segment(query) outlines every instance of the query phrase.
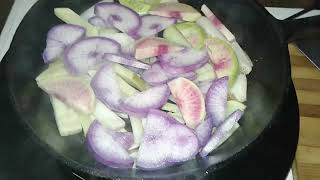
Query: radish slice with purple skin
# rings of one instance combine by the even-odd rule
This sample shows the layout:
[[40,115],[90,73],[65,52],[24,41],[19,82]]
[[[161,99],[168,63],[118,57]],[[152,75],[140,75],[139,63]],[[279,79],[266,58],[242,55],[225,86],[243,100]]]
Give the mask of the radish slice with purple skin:
[[141,19],[138,14],[129,8],[120,4],[114,3],[100,3],[95,6],[95,14],[103,19],[107,22],[111,24],[116,28],[123,32],[128,34],[131,35],[135,34],[140,27],[141,25]]
[[109,60],[109,61],[125,65],[141,69],[149,69],[150,67],[150,65],[142,63],[133,58],[129,56],[123,56],[115,54],[111,54],[108,53],[104,54],[103,59]]
[[129,97],[123,101],[122,108],[127,111],[143,115],[146,115],[150,109],[157,109],[162,107],[167,101],[170,95],[170,93],[169,89],[167,85],[160,85],[162,86],[157,86],[149,89],[145,91],[140,92],[130,97]]
[[203,81],[201,82],[197,82],[197,85],[204,96],[206,96],[207,93],[211,86],[213,82],[214,81]]
[[157,110],[150,110],[147,117],[146,123],[144,127],[144,133],[141,144],[139,149],[139,153],[137,159],[137,166],[143,169],[158,169],[169,166],[173,164],[186,161],[191,159],[195,157],[198,152],[199,148],[198,144],[198,140],[196,136],[192,130],[188,128],[184,125],[177,122],[170,116],[164,112]]
[[159,16],[150,15],[146,15],[141,17],[142,24],[137,33],[138,36],[142,37],[146,37],[154,35],[172,25],[176,23],[176,19],[174,18],[163,17]]
[[88,21],[89,23],[95,26],[102,28],[112,28],[112,26],[110,25],[101,18],[97,16],[93,16],[95,17],[91,17]]
[[46,46],[46,47],[43,53],[43,58],[45,63],[47,63],[51,62],[57,58],[61,57],[62,56],[65,49],[69,46],[85,36],[86,30],[83,28],[79,26],[66,24],[60,24],[62,25],[57,25],[50,29],[47,35]]
[[198,126],[197,127],[195,130],[195,132],[198,138],[200,147],[202,147],[206,145],[206,144],[209,140],[212,134],[213,126],[212,120],[209,118],[208,118]]
[[243,112],[238,110],[233,113],[218,127],[216,129],[212,136],[208,142],[203,148],[200,153],[200,154],[202,157],[206,157],[209,153],[215,149],[221,144],[221,140],[223,140],[228,133],[238,121],[239,121],[243,114]]
[[131,37],[128,35],[124,33],[119,33],[101,32],[99,35],[103,37],[105,37],[113,40],[117,42],[121,45],[121,51],[122,53],[127,55],[131,55],[133,56],[135,52],[135,40]]
[[91,125],[88,131],[86,140],[88,145],[89,151],[90,152],[91,152],[93,156],[96,160],[104,165],[116,168],[127,168],[132,167],[132,166],[134,162],[132,158],[130,157],[128,152],[123,146],[120,142],[117,142],[113,135],[106,129],[97,121],[94,121]]
[[87,38],[80,41],[79,41],[71,46],[65,52],[64,56],[64,60],[65,66],[68,71],[73,74],[83,74],[88,72],[88,70],[93,69],[97,65],[103,62],[105,62],[104,54],[109,53],[119,53],[121,50],[120,44],[111,39],[100,37],[90,37],[92,38]]
[[82,13],[81,12],[81,16],[80,14],[81,18],[88,20],[89,19],[92,17],[96,16],[95,15],[94,11],[96,4],[106,2],[115,2],[112,0],[103,0],[95,4],[94,5],[87,9]]
[[225,119],[227,104],[228,83],[229,78],[227,77],[223,77],[213,81],[213,82],[207,93],[206,98],[206,108],[208,116],[210,117],[215,127],[219,126]]
[[183,49],[183,50],[166,54],[159,56],[158,60],[160,61],[161,65],[165,71],[172,73],[185,73],[193,71],[205,65],[208,61],[209,57],[207,51],[203,50],[198,50],[187,48]]
[[133,145],[134,141],[134,137],[132,132],[119,132],[109,129],[107,129],[108,132],[116,142],[118,142],[124,149],[129,150],[129,148]]

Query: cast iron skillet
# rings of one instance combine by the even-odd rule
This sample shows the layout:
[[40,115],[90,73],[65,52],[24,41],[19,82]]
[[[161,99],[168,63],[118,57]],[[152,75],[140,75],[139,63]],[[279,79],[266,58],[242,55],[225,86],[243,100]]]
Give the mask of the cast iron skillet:
[[[45,46],[46,33],[53,26],[61,22],[53,14],[53,7],[69,7],[79,13],[93,4],[97,0],[40,0],[26,16],[19,28],[9,51],[4,60],[6,64],[6,75],[13,105],[21,120],[34,136],[36,141],[40,144],[55,157],[74,169],[97,176],[116,178],[166,178],[171,179],[188,177],[190,175],[202,176],[227,163],[241,155],[247,147],[254,146],[258,136],[263,136],[265,130],[271,127],[281,119],[274,118],[279,112],[286,96],[291,82],[289,58],[287,44],[289,38],[301,38],[308,34],[314,38],[319,29],[320,18],[316,17],[295,21],[280,22],[276,20],[255,2],[247,0],[201,0],[186,0],[182,1],[199,9],[202,4],[207,4],[236,36],[237,40],[254,62],[254,69],[248,77],[248,96],[247,109],[244,116],[240,122],[241,128],[224,144],[205,159],[198,158],[175,166],[151,172],[128,169],[123,170],[109,168],[96,163],[87,152],[82,134],[66,137],[60,137],[55,122],[51,105],[48,96],[38,88],[34,79],[46,66],[41,59],[41,54]],[[287,133],[285,128],[282,133]]]

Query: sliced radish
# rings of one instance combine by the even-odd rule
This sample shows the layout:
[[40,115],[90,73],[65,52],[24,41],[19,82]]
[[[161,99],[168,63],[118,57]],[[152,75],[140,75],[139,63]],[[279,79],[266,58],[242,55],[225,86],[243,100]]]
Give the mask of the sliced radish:
[[88,21],[89,23],[97,27],[102,28],[112,28],[112,26],[108,24],[108,23],[103,20],[105,19],[103,19],[98,16],[93,16],[95,17],[91,17]]
[[197,85],[204,96],[205,97],[213,82],[214,81],[203,81],[201,82],[197,82]]
[[217,148],[221,143],[221,140],[225,138],[225,137],[232,128],[239,120],[242,117],[243,113],[242,111],[237,111],[233,113],[218,127],[217,127],[212,136],[206,145],[205,145],[200,153],[201,156],[203,157],[207,156],[210,152]]
[[214,67],[217,77],[220,78],[225,76],[229,76],[229,84],[231,88],[236,79],[239,73],[239,65],[237,57],[234,51],[230,45],[230,44],[222,40],[215,38],[210,38],[206,40],[206,44],[208,51],[211,60],[214,65]]
[[176,25],[176,27],[179,31],[187,40],[191,45],[192,47],[197,49],[201,49],[204,47],[205,43],[205,39],[207,38],[207,34],[206,33],[199,25],[194,22],[184,22]]
[[186,161],[191,159],[195,157],[198,152],[198,141],[196,136],[192,130],[181,124],[177,122],[164,112],[156,110],[150,110],[147,117],[144,134],[139,150],[139,154],[137,158],[137,166],[144,169],[157,169],[169,166],[173,164]]
[[205,15],[219,31],[225,36],[228,41],[230,41],[230,42],[235,40],[235,37],[226,27],[214,14],[204,3],[201,8],[201,10]]
[[158,56],[164,54],[173,52],[178,51],[183,49],[183,47],[179,46],[169,42],[164,39],[160,38],[150,37],[152,38],[146,38],[141,40],[137,42],[136,47],[135,58],[138,59],[143,59]]
[[126,98],[132,96],[140,91],[137,90],[133,87],[129,85],[126,81],[121,78],[122,77],[117,76],[116,78],[118,82],[119,87],[121,92],[121,96],[122,98]]
[[237,110],[245,111],[244,110],[246,109],[246,105],[243,104],[237,101],[233,100],[229,100],[227,103],[226,117],[230,115]]
[[129,66],[141,69],[149,69],[150,67],[150,65],[142,63],[133,58],[133,57],[122,55],[107,53],[103,55],[103,59],[108,60],[112,62],[113,62]]
[[206,109],[208,116],[212,121],[214,126],[216,127],[218,126],[224,121],[226,112],[227,104],[228,81],[228,77],[224,77],[214,80],[213,82],[207,93],[206,98]]
[[177,105],[172,103],[166,103],[162,108],[162,110],[170,112],[180,113],[180,111]]
[[174,43],[187,47],[191,47],[191,45],[188,41],[174,25],[173,25],[169,27],[163,32],[163,37],[167,40],[173,43]]
[[119,0],[119,3],[123,5],[128,7],[136,12],[141,15],[147,14],[148,12],[151,8],[152,7],[151,4],[146,3],[142,0]]
[[239,74],[238,77],[235,82],[233,86],[231,87],[230,92],[231,97],[235,99],[240,102],[245,102],[247,99],[247,80],[246,75],[242,74]]
[[95,4],[89,8],[87,9],[82,13],[81,12],[81,16],[80,14],[81,18],[88,20],[92,17],[96,16],[95,15],[94,10],[96,4],[104,2],[115,2],[112,0],[103,0]]
[[129,154],[125,148],[118,142],[116,140],[109,131],[102,126],[98,121],[94,121],[91,125],[88,131],[87,138],[87,143],[90,151],[95,159],[99,162],[103,164],[111,167],[120,168],[127,168],[132,166],[134,161],[133,160],[129,155]]
[[200,68],[195,71],[197,75],[196,82],[211,81],[215,79],[216,79],[216,74],[215,74],[213,66],[211,64],[207,63],[207,64]]
[[61,60],[57,60],[57,61],[50,63],[48,68],[36,77],[36,81],[38,82],[40,81],[44,81],[52,79],[60,78],[63,77],[70,76],[69,74],[64,67],[64,65],[62,61]]
[[132,112],[144,115],[151,109],[157,109],[162,107],[167,101],[169,97],[170,93],[169,89],[167,85],[163,85],[155,87],[154,87],[136,94],[124,100],[123,105],[123,109],[127,110],[130,112]]
[[116,142],[120,144],[124,149],[129,150],[129,148],[133,145],[134,141],[134,137],[132,132],[119,132],[109,129],[107,129],[108,132]]
[[98,64],[105,62],[104,54],[107,53],[119,53],[121,49],[120,44],[110,39],[101,37],[93,37],[91,38],[87,38],[80,41],[79,41],[71,46],[70,47],[66,52],[65,50],[64,58],[64,62],[66,67],[68,71],[74,74],[83,74],[89,72],[87,71],[93,68]]
[[132,116],[130,116],[130,121],[134,137],[134,142],[133,147],[132,145],[130,149],[134,149],[140,146],[141,140],[143,136],[144,132],[144,130],[142,124],[142,120],[139,118]]
[[167,114],[168,114],[173,117],[174,117],[174,119],[178,122],[182,124],[185,124],[185,122],[180,112],[167,112]]
[[186,21],[196,21],[201,15],[198,11],[191,6],[186,4],[178,3],[162,3],[157,6],[156,6],[149,11],[150,14],[155,15],[167,17],[171,17],[179,19]]
[[95,6],[95,14],[99,16],[108,22],[121,31],[130,35],[135,34],[140,27],[141,25],[141,20],[138,14],[132,10],[120,4],[114,3],[99,3],[99,4]]
[[218,147],[221,145],[230,138],[237,129],[239,129],[240,126],[239,123],[235,123],[229,131],[225,134],[223,138],[219,140],[219,142],[217,146]]
[[85,29],[79,26],[73,25],[64,24],[60,24],[55,26],[49,30],[48,35],[47,33],[46,47],[43,53],[43,58],[45,63],[49,63],[62,56],[65,49],[66,48],[77,41],[85,36]]
[[213,126],[212,120],[209,118],[208,118],[198,126],[197,127],[195,130],[195,132],[198,138],[200,147],[202,147],[206,145],[206,144],[209,140],[212,134]]
[[237,42],[232,42],[231,45],[233,48],[237,56],[239,62],[240,70],[241,73],[248,74],[252,71],[253,64],[250,58]]
[[178,73],[185,73],[193,71],[201,67],[207,63],[209,58],[207,51],[203,50],[198,50],[187,48],[183,49],[183,50],[162,55],[158,58],[164,70],[171,73],[175,72]]
[[213,38],[218,38],[223,40],[227,40],[223,34],[217,29],[207,17],[202,16],[202,17],[199,18],[196,22],[207,34],[209,36]]
[[197,86],[191,81],[184,78],[178,78],[168,83],[169,87],[174,98],[185,121],[187,126],[191,128],[195,128],[196,127],[204,120],[205,114],[205,105],[203,96],[201,92]]
[[98,99],[105,105],[113,110],[119,111],[120,110],[121,98],[121,93],[116,76],[117,77],[112,68],[112,64],[104,64],[100,69],[95,75],[91,81],[91,85],[96,95],[97,99]]
[[100,36],[108,38],[113,40],[119,43],[121,46],[122,53],[129,55],[134,55],[135,49],[135,40],[131,37],[128,35],[124,33],[111,33],[105,32],[107,33],[102,32],[98,34],[100,35]]
[[138,36],[142,37],[146,37],[154,35],[163,30],[171,25],[176,23],[176,19],[174,18],[163,17],[159,16],[151,15],[146,15],[141,17],[142,24],[137,33]]

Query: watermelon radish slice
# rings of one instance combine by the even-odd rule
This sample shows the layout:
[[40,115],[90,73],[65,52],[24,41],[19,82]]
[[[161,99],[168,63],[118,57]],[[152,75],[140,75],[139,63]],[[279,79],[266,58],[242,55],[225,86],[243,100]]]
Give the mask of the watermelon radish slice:
[[237,78],[237,77],[239,73],[239,66],[237,57],[231,46],[226,42],[222,40],[215,38],[211,38],[206,40],[206,44],[208,51],[211,60],[214,65],[215,72],[218,78],[224,77],[225,76],[229,76],[229,84],[231,88],[233,84]]
[[191,45],[188,41],[179,31],[174,25],[171,26],[165,29],[165,31],[163,33],[163,37],[167,40],[173,43],[181,45],[187,47],[191,47]]
[[197,75],[196,82],[211,81],[215,79],[216,79],[216,74],[215,74],[213,66],[211,64],[207,63],[207,64],[200,68],[195,71]]
[[183,47],[177,45],[169,42],[162,38],[158,38],[152,37],[150,38],[146,38],[139,41],[138,41],[136,45],[135,58],[139,60],[139,59],[143,59],[158,56],[164,54],[173,52],[178,51],[183,49]]
[[160,85],[162,86],[157,86],[149,89],[145,91],[140,92],[130,97],[129,97],[123,101],[122,108],[130,112],[131,112],[144,115],[151,109],[157,109],[162,107],[167,101],[169,97],[170,93],[169,89],[167,85]]
[[217,29],[207,17],[206,17],[203,16],[199,18],[196,22],[206,33],[209,37],[222,39],[223,40],[227,40],[223,34]]
[[178,78],[169,82],[168,84],[175,101],[176,101],[178,107],[188,127],[193,128],[197,127],[204,120],[205,114],[205,104],[203,96],[199,88],[191,81],[184,78]]
[[141,25],[141,20],[138,14],[132,10],[120,4],[114,3],[109,3],[105,2],[107,3],[100,3],[95,6],[95,14],[103,19],[107,22],[113,25],[113,26],[121,31],[130,35],[135,34],[140,27]]
[[202,147],[206,145],[206,144],[209,140],[212,134],[213,126],[212,120],[209,118],[208,118],[198,126],[197,127],[195,130],[195,132],[198,138],[200,147]]
[[85,36],[85,34],[86,30],[80,26],[64,24],[60,24],[55,26],[49,30],[48,35],[47,33],[46,47],[43,53],[43,58],[45,63],[49,63],[62,56],[65,49],[66,48],[77,41]]
[[247,79],[246,75],[240,73],[234,84],[230,90],[230,92],[229,92],[232,98],[240,102],[245,102],[247,99]]
[[75,74],[83,74],[88,72],[88,70],[95,68],[99,63],[105,62],[104,54],[107,53],[119,53],[121,50],[120,44],[110,39],[101,37],[90,37],[92,38],[87,38],[80,41],[79,41],[68,48],[64,55],[64,62],[67,69],[70,73]]
[[128,35],[124,33],[116,33],[104,32],[100,32],[99,35],[100,36],[111,39],[117,42],[121,45],[121,52],[127,55],[134,55],[135,49],[135,40],[131,37]]
[[176,23],[176,19],[174,18],[163,17],[159,16],[151,15],[146,15],[141,17],[142,24],[137,33],[138,36],[141,37],[148,37],[154,35],[168,27]]
[[38,86],[47,93],[52,96],[53,96],[76,110],[81,112],[87,114],[91,113],[94,109],[95,103],[95,98],[94,93],[89,84],[86,80],[83,79],[78,77],[68,76],[62,76],[58,78],[54,78],[37,81]]
[[180,19],[186,21],[196,21],[201,15],[198,11],[191,6],[186,4],[178,3],[162,3],[157,6],[156,6],[149,11],[149,14],[167,17],[172,17],[178,19]]
[[95,16],[94,9],[96,4],[104,2],[115,2],[112,0],[103,0],[95,4],[89,8],[85,10],[85,11],[80,14],[81,18],[88,20],[93,17]]
[[191,159],[195,157],[198,152],[198,140],[196,136],[193,131],[182,124],[175,121],[172,117],[161,111],[155,110],[150,110],[148,114],[145,126],[144,133],[141,144],[139,149],[139,153],[137,159],[137,166],[143,169],[157,169],[169,166],[173,164],[186,161]]
[[200,49],[204,47],[205,43],[205,40],[207,36],[206,32],[198,25],[194,22],[184,22],[176,25],[176,27],[185,38],[190,43],[192,47],[196,49]]
[[103,164],[111,167],[120,168],[125,168],[132,167],[132,166],[134,162],[127,151],[119,141],[118,143],[112,134],[112,133],[103,127],[98,121],[94,121],[91,125],[88,131],[86,140],[88,145],[88,147],[94,158],[99,162]]
[[221,144],[221,140],[225,139],[225,138],[233,127],[239,121],[243,114],[243,112],[241,111],[237,111],[233,113],[218,127],[217,127],[212,136],[208,142],[203,148],[200,153],[200,154],[202,157],[206,157],[209,153],[215,149]]
[[227,117],[237,110],[245,111],[246,107],[247,106],[237,101],[233,100],[229,100],[227,103],[226,117]]
[[187,73],[195,70],[201,67],[207,63],[209,58],[209,57],[206,50],[197,50],[189,48],[186,48],[180,51],[161,55],[158,59],[160,61],[161,65],[164,70],[173,74],[176,73]]
[[228,82],[228,77],[225,77],[214,80],[213,82],[207,93],[206,98],[206,109],[208,116],[212,120],[214,127],[216,127],[220,125],[225,119],[226,110],[227,106],[227,102]]
[[226,27],[214,14],[204,3],[201,8],[201,10],[204,14],[218,30],[224,35],[229,42],[235,41],[235,37]]
[[252,71],[253,64],[250,58],[237,42],[232,42],[231,45],[237,56],[239,64],[240,70],[240,72],[247,75],[248,74]]

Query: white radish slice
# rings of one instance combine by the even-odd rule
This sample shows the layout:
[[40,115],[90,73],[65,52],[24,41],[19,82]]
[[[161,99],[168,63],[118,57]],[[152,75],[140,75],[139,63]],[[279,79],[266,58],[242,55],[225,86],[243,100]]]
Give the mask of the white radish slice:
[[233,100],[229,100],[227,103],[226,117],[227,117],[237,110],[245,111],[246,107],[247,106],[237,101]]
[[96,4],[104,2],[115,2],[112,0],[103,0],[95,4],[89,8],[84,11],[84,12],[80,14],[81,18],[88,20],[93,17],[95,16],[94,9]]
[[186,21],[196,21],[201,15],[198,11],[191,6],[186,4],[178,3],[162,3],[157,6],[156,6],[149,11],[149,14],[167,17],[171,17],[179,19]]
[[203,96],[199,88],[191,81],[184,78],[178,78],[173,80],[168,83],[169,87],[174,98],[186,124],[188,127],[193,128],[197,127],[204,120],[205,114],[205,104]]
[[155,110],[150,110],[147,117],[146,124],[144,128],[144,133],[142,141],[139,150],[139,154],[137,158],[137,166],[143,169],[157,169],[169,166],[173,164],[186,161],[194,158],[197,153],[199,149],[198,144],[198,140],[196,136],[193,131],[182,124],[175,121],[172,117],[161,111]]
[[239,123],[235,123],[232,127],[231,130],[228,131],[222,139],[221,138],[217,146],[218,147],[221,145],[230,138],[237,129],[239,129],[240,126]]
[[235,52],[237,56],[239,64],[240,70],[241,73],[248,74],[252,71],[253,64],[250,58],[246,53],[240,46],[237,42],[232,42],[231,45]]
[[57,25],[50,29],[47,35],[46,46],[46,47],[43,53],[43,58],[45,63],[49,63],[62,56],[65,49],[69,46],[85,36],[85,29],[79,26],[74,25],[62,24],[61,25]]
[[247,79],[246,75],[242,74],[239,74],[237,79],[236,80],[234,84],[231,88],[229,94],[230,92],[231,97],[240,102],[245,102],[247,99]]
[[199,18],[196,22],[207,34],[209,36],[213,38],[218,38],[223,40],[227,40],[223,34],[217,29],[207,17],[205,17],[203,16]]
[[150,15],[146,15],[141,17],[142,24],[137,33],[138,36],[142,37],[146,37],[154,35],[168,27],[176,23],[176,19],[174,18],[163,17],[159,16]]
[[205,15],[211,22],[214,26],[215,27],[224,35],[229,42],[235,41],[235,37],[226,27],[214,14],[204,3],[201,8],[201,10]]
[[225,119],[226,110],[227,106],[227,102],[228,82],[228,77],[225,77],[214,80],[213,82],[207,93],[206,98],[206,109],[208,116],[212,120],[214,127],[216,127],[220,125]]
[[120,130],[120,129],[125,127],[125,123],[116,113],[112,111],[108,108],[101,102],[98,100],[97,99],[95,111],[94,110],[93,114],[98,121],[105,127],[109,129],[116,130]]
[[79,133],[82,131],[82,127],[80,121],[79,123],[79,118],[83,118],[80,116],[84,116],[87,118],[89,117],[85,115],[83,115],[75,111],[71,108],[69,107],[59,100],[53,97],[50,97],[51,102],[54,112],[54,114],[59,133],[61,136],[65,136],[74,135]]
[[100,69],[95,75],[91,81],[91,85],[94,91],[97,98],[98,99],[105,105],[111,109],[117,111],[122,111],[120,110],[121,98],[121,93],[118,82],[116,77],[117,77],[112,68],[112,64],[104,64]]
[[98,121],[94,121],[91,125],[88,131],[87,136],[87,142],[89,150],[92,154],[93,156],[96,160],[104,165],[117,168],[125,168],[132,167],[132,166],[134,162],[127,151],[120,143],[116,141],[112,135],[110,134],[108,130],[104,128],[102,124],[101,125]]
[[140,146],[141,140],[143,136],[144,131],[142,123],[142,120],[139,118],[132,116],[130,116],[130,122],[132,127],[132,131],[134,136],[134,143],[130,148],[130,149],[134,149]]
[[135,34],[140,27],[141,25],[141,20],[138,14],[129,8],[120,4],[114,3],[99,3],[99,4],[95,6],[95,14],[102,18],[106,21],[113,25],[113,26],[121,31],[130,35],[131,35]]
[[112,53],[107,53],[103,55],[103,59],[113,62],[118,63],[120,64],[129,66],[141,69],[149,69],[150,67],[150,65],[142,63],[132,57],[123,55],[111,54]]
[[149,89],[145,91],[140,92],[132,96],[127,98],[123,101],[122,108],[130,112],[133,112],[139,114],[144,115],[151,109],[157,109],[162,107],[167,101],[170,95],[170,93],[169,89],[167,85],[162,85],[160,86],[154,87]]
[[189,48],[188,48],[183,49],[183,50],[162,55],[158,58],[164,70],[168,71],[166,72],[171,72],[176,71],[176,73],[185,73],[193,71],[201,67],[207,63],[209,58],[208,54],[206,50],[197,50]]
[[55,15],[60,19],[68,24],[71,24],[80,26],[85,28],[86,30],[86,35],[89,36],[97,36],[98,34],[98,28],[97,28],[90,24],[87,20],[83,19],[76,13],[72,10],[68,8],[55,8],[54,11]]
[[117,42],[121,45],[121,49],[122,53],[129,55],[134,55],[135,51],[135,40],[131,37],[128,35],[124,33],[111,33],[105,32],[107,33],[102,32],[98,34],[100,35],[100,36],[108,38],[113,40]]
[[212,134],[213,126],[212,120],[209,118],[208,118],[198,126],[197,127],[195,130],[195,132],[198,138],[200,147],[202,147],[206,145],[206,144],[209,140]]
[[81,124],[83,132],[83,134],[86,138],[88,130],[92,123],[94,122],[95,118],[93,115],[89,115],[89,117],[87,118],[80,118],[78,119]]
[[225,139],[225,138],[233,127],[239,121],[243,114],[243,112],[241,111],[237,111],[233,113],[218,127],[217,127],[212,136],[208,142],[203,148],[200,153],[200,154],[202,157],[206,157],[209,153],[215,149],[221,144],[221,140]]
[[143,59],[158,56],[160,55],[169,53],[182,50],[184,48],[182,47],[177,45],[169,42],[162,38],[158,38],[152,37],[150,38],[146,38],[139,41],[136,44],[135,58],[138,59]]
[[48,68],[36,77],[36,81],[38,82],[40,81],[44,81],[57,78],[68,76],[70,76],[69,74],[64,67],[64,65],[62,61],[61,60],[57,60],[57,61],[50,63]]
[[104,57],[105,53],[119,53],[121,49],[120,44],[110,39],[101,37],[90,37],[92,38],[87,38],[80,41],[79,41],[71,46],[70,47],[66,52],[65,50],[64,61],[65,65],[68,71],[73,74],[83,74],[88,72],[88,70],[95,68],[97,65],[101,63],[106,61]]

